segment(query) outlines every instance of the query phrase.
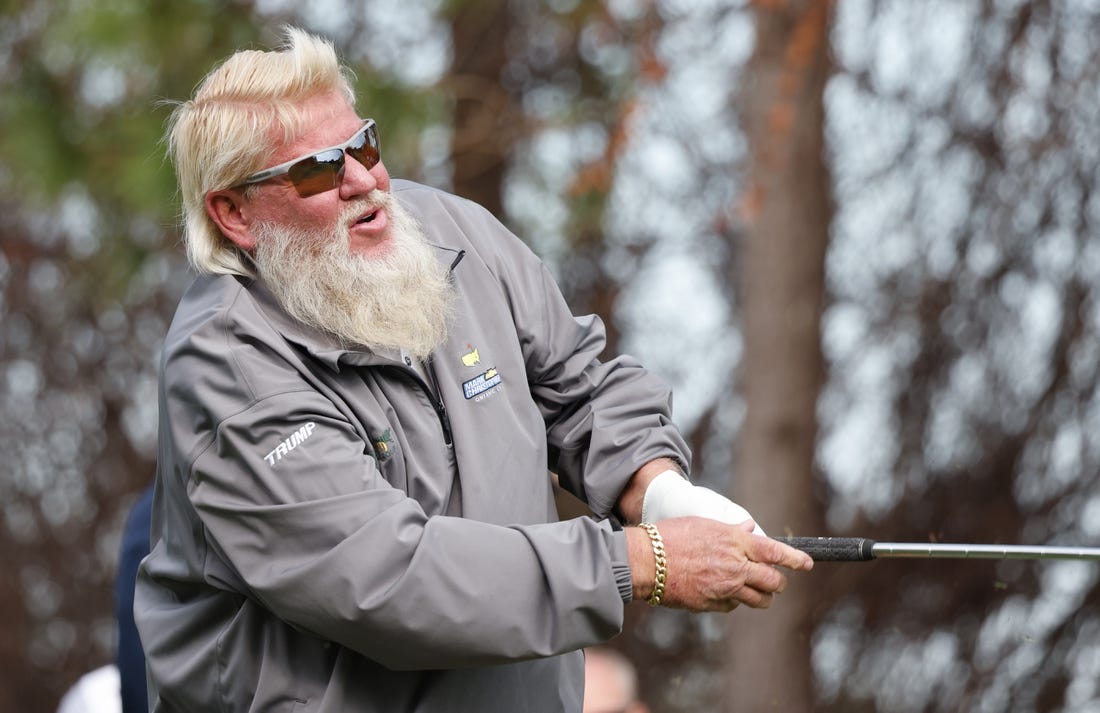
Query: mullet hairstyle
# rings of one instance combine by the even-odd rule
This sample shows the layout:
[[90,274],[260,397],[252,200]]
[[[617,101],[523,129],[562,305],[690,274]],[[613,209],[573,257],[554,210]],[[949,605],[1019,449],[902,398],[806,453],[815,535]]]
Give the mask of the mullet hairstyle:
[[[296,28],[286,27],[284,46],[274,51],[245,50],[237,52],[215,68],[201,81],[191,100],[175,105],[164,137],[168,155],[175,165],[180,193],[184,239],[189,262],[199,273],[254,275],[253,269],[242,251],[226,238],[206,213],[205,200],[207,192],[232,187],[265,167],[274,146],[292,140],[306,128],[300,106],[305,100],[328,94],[341,93],[353,108],[355,104],[351,70],[339,63],[333,44]],[[252,187],[244,187],[246,196]]]

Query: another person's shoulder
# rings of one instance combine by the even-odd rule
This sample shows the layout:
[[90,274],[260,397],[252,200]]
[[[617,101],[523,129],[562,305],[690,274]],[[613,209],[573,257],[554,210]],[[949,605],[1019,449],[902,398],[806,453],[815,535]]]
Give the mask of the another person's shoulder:
[[94,670],[82,676],[66,693],[60,702],[57,713],[121,713],[120,677],[117,667],[112,664]]

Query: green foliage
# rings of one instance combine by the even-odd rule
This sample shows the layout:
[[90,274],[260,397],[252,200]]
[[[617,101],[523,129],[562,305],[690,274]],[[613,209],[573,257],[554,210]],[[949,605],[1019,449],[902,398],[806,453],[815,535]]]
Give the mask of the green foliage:
[[[5,10],[4,27],[18,28],[0,35],[0,181],[0,187],[20,208],[20,221],[59,213],[66,196],[75,192],[88,197],[96,208],[98,249],[79,270],[100,297],[122,295],[130,279],[159,245],[150,245],[148,237],[130,234],[134,223],[162,226],[161,245],[174,245],[178,210],[174,175],[160,142],[172,102],[186,99],[207,70],[237,49],[275,45],[285,24],[303,24],[299,18],[259,15],[250,2],[225,3],[204,1],[91,3],[73,0],[58,3],[34,2]],[[426,125],[446,122],[448,107],[439,94],[405,87],[366,68],[355,67],[362,111],[375,117],[384,131],[387,164],[396,175],[418,178],[421,134]],[[41,240],[36,230],[28,231],[31,240]]]
[[107,280],[91,280],[99,289],[120,293],[147,253],[147,239],[130,235],[128,227],[137,217],[167,227],[175,222],[174,178],[159,143],[168,110],[159,105],[164,98],[186,97],[201,71],[234,48],[254,41],[257,32],[250,5],[201,2],[111,3],[71,2],[52,4],[33,2],[11,12],[4,22],[20,31],[9,33],[0,49],[8,59],[0,87],[0,184],[25,212],[25,217],[55,213],[66,195],[76,191],[88,196],[97,209],[100,252],[86,267],[108,271]]
[[429,126],[450,124],[450,108],[444,96],[431,90],[410,88],[378,75],[357,70],[356,84],[357,108],[361,116],[374,118],[379,126],[383,159],[388,171],[395,177],[408,178],[418,180],[422,161],[420,143],[424,129]]

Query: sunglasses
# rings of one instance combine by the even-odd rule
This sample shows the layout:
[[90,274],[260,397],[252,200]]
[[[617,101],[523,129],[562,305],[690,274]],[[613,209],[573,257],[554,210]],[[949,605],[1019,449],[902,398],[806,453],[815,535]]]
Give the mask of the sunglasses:
[[380,145],[376,125],[373,119],[366,119],[361,129],[343,144],[330,147],[304,157],[299,157],[248,176],[238,185],[248,185],[262,182],[285,174],[300,196],[304,198],[330,190],[338,186],[344,174],[346,153],[370,170],[380,162]]

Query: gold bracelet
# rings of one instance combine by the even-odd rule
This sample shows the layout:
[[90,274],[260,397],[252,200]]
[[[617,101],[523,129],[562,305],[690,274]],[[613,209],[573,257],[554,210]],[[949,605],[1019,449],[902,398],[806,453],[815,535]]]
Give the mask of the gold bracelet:
[[651,523],[641,523],[641,527],[646,530],[651,542],[656,564],[654,589],[651,595],[646,601],[650,606],[655,607],[659,605],[664,594],[667,575],[667,561],[663,539],[657,527]]

